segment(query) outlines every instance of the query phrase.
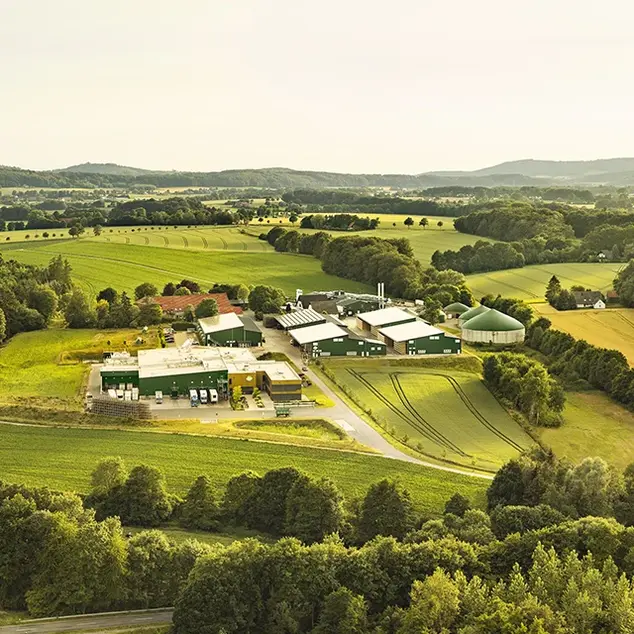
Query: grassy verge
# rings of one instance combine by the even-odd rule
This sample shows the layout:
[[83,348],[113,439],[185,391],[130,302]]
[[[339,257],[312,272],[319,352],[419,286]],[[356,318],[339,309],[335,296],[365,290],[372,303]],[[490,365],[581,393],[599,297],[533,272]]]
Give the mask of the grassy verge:
[[105,456],[121,456],[128,466],[144,463],[161,467],[166,476],[169,490],[183,495],[197,476],[205,474],[211,478],[220,493],[228,479],[243,471],[251,469],[261,473],[274,468],[294,466],[315,477],[330,477],[348,498],[363,494],[371,483],[385,477],[399,480],[410,492],[417,508],[427,513],[440,513],[446,500],[456,491],[468,497],[477,505],[482,505],[488,481],[372,455],[232,439],[94,429],[0,426],[0,479],[11,482],[23,482],[30,485],[44,485],[61,490],[88,491],[91,472],[97,462]]
[[0,626],[11,625],[17,624],[26,619],[29,618],[27,612],[11,611],[0,611]]

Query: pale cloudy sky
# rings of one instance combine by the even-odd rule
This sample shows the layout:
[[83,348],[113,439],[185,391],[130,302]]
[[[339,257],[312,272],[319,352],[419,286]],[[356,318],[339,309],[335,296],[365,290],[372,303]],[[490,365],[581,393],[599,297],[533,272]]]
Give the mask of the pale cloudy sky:
[[0,0],[0,163],[45,170],[85,161],[118,163],[156,169],[208,170],[274,166],[352,172],[419,172],[437,169],[471,169],[517,158],[576,159],[634,155],[634,5],[626,0],[450,0]]

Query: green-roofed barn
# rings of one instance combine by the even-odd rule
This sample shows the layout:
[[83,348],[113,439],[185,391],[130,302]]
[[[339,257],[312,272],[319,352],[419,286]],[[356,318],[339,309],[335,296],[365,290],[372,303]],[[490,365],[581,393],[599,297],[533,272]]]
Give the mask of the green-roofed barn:
[[461,334],[462,340],[471,343],[504,344],[502,345],[522,343],[525,337],[525,329],[523,324],[512,317],[494,309],[490,309],[470,319],[463,325]]
[[480,306],[470,308],[459,316],[459,324],[461,328],[465,322],[475,317],[487,312],[491,310],[491,309],[483,305],[478,305]]
[[459,318],[463,314],[469,310],[469,307],[464,304],[460,302],[454,302],[442,308],[448,319],[455,318]]

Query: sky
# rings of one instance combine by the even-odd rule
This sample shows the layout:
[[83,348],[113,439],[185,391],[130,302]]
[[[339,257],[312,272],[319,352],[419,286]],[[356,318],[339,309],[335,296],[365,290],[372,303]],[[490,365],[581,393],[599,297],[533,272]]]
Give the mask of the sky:
[[534,0],[520,3],[507,0],[389,0],[0,0],[0,164],[36,169],[53,169],[83,162],[112,162],[146,168],[202,171],[273,166],[358,173],[418,173],[431,170],[474,169],[518,158],[565,160],[634,156],[634,69],[633,4],[625,0]]

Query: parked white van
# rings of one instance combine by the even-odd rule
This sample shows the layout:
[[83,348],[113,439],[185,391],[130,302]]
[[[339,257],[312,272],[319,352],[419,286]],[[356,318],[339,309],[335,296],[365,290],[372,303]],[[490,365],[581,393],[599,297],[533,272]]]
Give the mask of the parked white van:
[[210,389],[209,392],[209,399],[210,403],[218,403],[219,397],[218,398],[218,393],[216,389]]
[[208,403],[208,394],[206,389],[200,389],[199,392],[200,403],[204,405]]

